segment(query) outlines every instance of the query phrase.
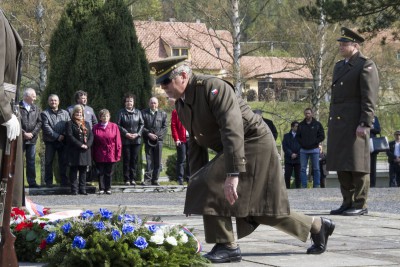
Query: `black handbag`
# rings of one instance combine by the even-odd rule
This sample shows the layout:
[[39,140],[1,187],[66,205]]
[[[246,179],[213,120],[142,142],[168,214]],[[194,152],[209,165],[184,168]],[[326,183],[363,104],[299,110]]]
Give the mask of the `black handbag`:
[[379,136],[381,137],[374,137],[370,138],[370,153],[377,152],[385,152],[389,150],[389,143],[387,137],[383,136]]

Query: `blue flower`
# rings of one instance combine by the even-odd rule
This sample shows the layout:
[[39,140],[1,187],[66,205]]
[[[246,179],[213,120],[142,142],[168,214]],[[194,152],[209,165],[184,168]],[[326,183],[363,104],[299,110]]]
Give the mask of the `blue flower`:
[[46,243],[50,244],[54,243],[56,237],[56,233],[55,232],[51,232],[51,234],[50,232],[46,239]]
[[105,229],[106,228],[103,222],[101,221],[99,222],[94,222],[93,224],[97,230],[101,231]]
[[119,214],[118,220],[121,221],[128,223],[131,222],[135,222],[135,217],[134,215],[126,214],[121,214],[120,216]]
[[87,210],[85,211],[81,214],[82,219],[83,218],[84,219],[88,219],[94,217],[94,213],[90,210]]
[[122,226],[122,230],[123,234],[127,235],[126,234],[134,232],[135,228],[133,225],[129,224],[125,224]]
[[86,241],[80,236],[75,236],[72,244],[72,248],[76,248],[83,249],[86,245]]
[[134,243],[133,244],[141,250],[145,249],[148,245],[148,244],[145,238],[140,236],[134,241]]
[[150,225],[149,224],[148,229],[151,233],[155,233],[159,228],[159,227],[153,224],[154,225]]
[[116,241],[120,239],[121,238],[121,234],[119,230],[115,229],[113,229],[111,233],[113,240]]
[[106,209],[100,208],[100,213],[102,217],[103,218],[108,219],[112,218],[112,212]]
[[65,234],[69,233],[71,228],[71,224],[69,222],[65,224],[61,227],[61,228],[64,234]]

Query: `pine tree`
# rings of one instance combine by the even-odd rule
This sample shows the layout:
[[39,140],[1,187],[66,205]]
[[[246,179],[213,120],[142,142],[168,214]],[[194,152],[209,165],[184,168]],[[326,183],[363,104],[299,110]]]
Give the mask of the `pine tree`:
[[[133,92],[137,97],[136,106],[143,109],[151,94],[151,84],[148,63],[143,50],[138,42],[131,15],[123,0],[109,0],[105,2],[101,0],[73,0],[68,5],[51,40],[50,55],[50,66],[49,83],[44,93],[45,100],[50,93],[55,93],[59,95],[62,109],[74,102],[73,96],[75,91],[80,90],[88,91],[89,97],[89,103],[96,112],[103,108],[110,110],[112,121],[119,109],[123,107],[122,98],[126,92]],[[47,107],[47,101],[43,101],[43,106]]]

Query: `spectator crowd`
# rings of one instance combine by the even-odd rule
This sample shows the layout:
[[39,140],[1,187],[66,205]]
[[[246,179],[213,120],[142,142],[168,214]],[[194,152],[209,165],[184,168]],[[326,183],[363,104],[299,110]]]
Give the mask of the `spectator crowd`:
[[[42,111],[35,103],[36,93],[34,89],[28,88],[24,90],[23,99],[19,102],[23,139],[23,147],[26,159],[26,171],[25,175],[29,188],[37,188],[41,186],[36,183],[36,169],[35,165],[36,149],[36,144],[40,130],[42,130],[42,137],[45,147],[44,166],[45,170],[44,177],[45,187],[52,187],[54,183],[53,161],[57,158],[60,181],[60,186],[70,186],[72,195],[82,194],[87,196],[86,187],[96,176],[99,183],[99,194],[111,194],[111,186],[116,163],[122,158],[123,162],[123,175],[125,185],[135,186],[137,179],[138,157],[142,142],[144,143],[146,158],[145,178],[141,185],[159,185],[158,180],[161,168],[161,164],[163,141],[167,132],[167,113],[158,108],[158,99],[154,97],[150,98],[148,108],[140,110],[135,107],[135,96],[131,93],[126,93],[123,98],[123,106],[116,115],[115,123],[110,121],[111,115],[107,109],[100,110],[97,118],[93,108],[87,105],[88,99],[87,93],[80,90],[75,93],[75,103],[64,110],[59,107],[60,99],[55,93],[48,96],[46,109]],[[186,158],[182,159],[180,164],[185,164]],[[183,184],[182,179],[178,183]],[[186,132],[185,128],[180,129]]]

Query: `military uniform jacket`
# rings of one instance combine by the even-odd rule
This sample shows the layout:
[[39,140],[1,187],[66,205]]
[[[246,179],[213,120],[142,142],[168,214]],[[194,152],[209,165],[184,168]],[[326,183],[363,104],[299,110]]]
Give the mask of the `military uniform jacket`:
[[[16,85],[17,80],[18,64],[19,58],[21,54],[23,43],[17,32],[15,30],[10,24],[4,15],[2,10],[0,10],[0,114],[0,125],[11,119],[12,113],[12,109],[10,103],[11,100],[15,98],[16,91],[5,87],[3,83],[7,83]],[[13,194],[13,206],[22,206],[23,200],[23,173],[22,175],[23,168],[22,135],[20,134],[18,138],[18,142],[16,158],[15,174],[15,178]],[[5,146],[6,138],[7,134],[6,127],[2,126],[0,128],[0,164],[2,161],[3,153]]]
[[[185,90],[184,98],[176,101],[176,109],[184,127],[190,132],[189,147],[190,172],[192,173],[187,191],[184,214],[200,214],[241,217],[271,215],[281,215],[289,213],[289,205],[277,149],[271,132],[260,116],[254,114],[246,103],[236,96],[234,91],[230,84],[216,77],[192,75]],[[227,173],[240,173],[239,178],[238,192],[239,198],[232,207],[225,198],[223,188]],[[212,161],[208,161],[208,148],[219,153]],[[238,233],[239,237],[245,234]]]
[[374,111],[378,93],[379,85],[379,79],[377,69],[373,61],[368,59],[359,52],[352,56],[346,65],[343,59],[337,63],[334,68],[332,85],[331,86],[331,100],[328,125],[327,160],[327,169],[334,171],[353,171],[366,173],[370,173],[370,159],[369,134],[364,138],[356,137],[356,128],[362,123],[370,127],[374,117]]

